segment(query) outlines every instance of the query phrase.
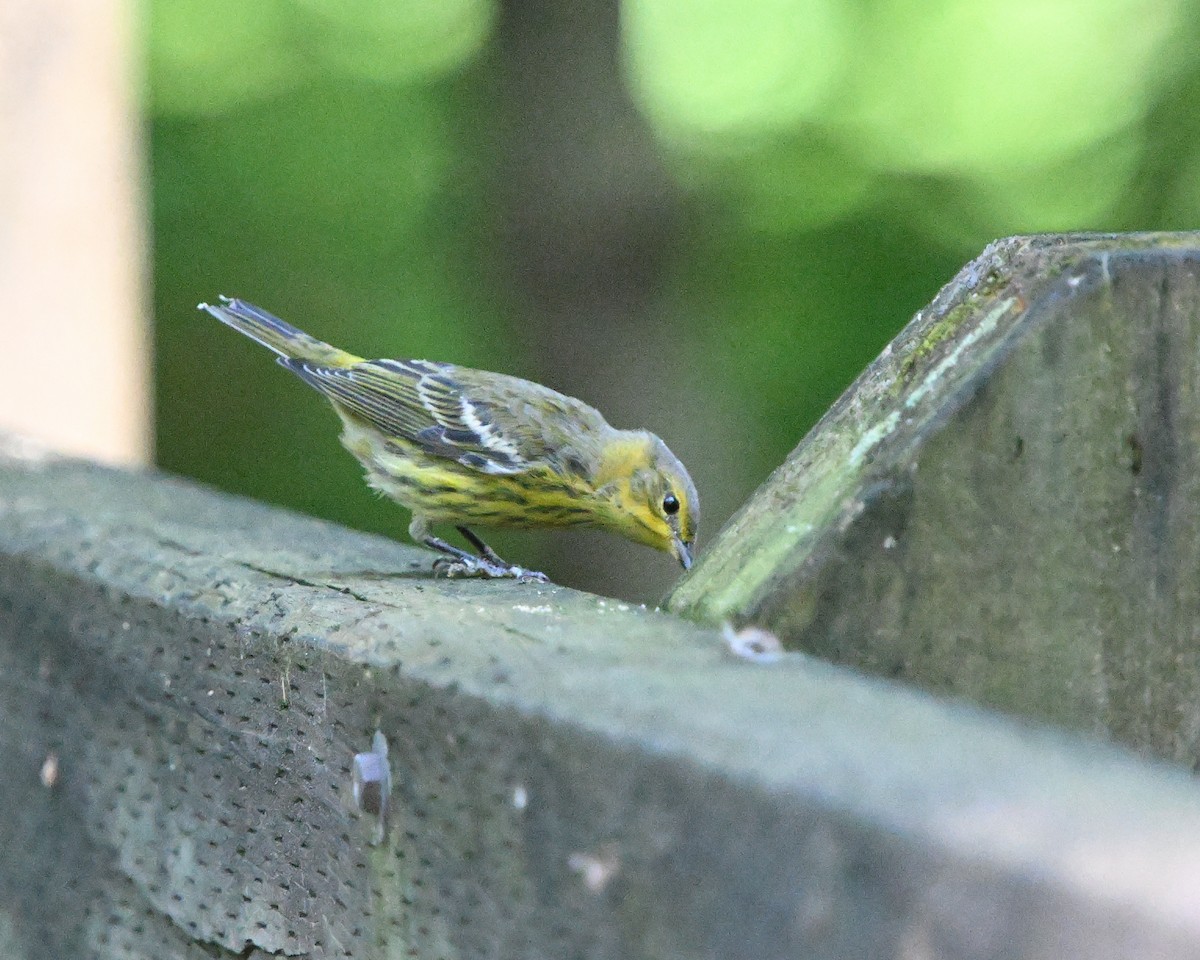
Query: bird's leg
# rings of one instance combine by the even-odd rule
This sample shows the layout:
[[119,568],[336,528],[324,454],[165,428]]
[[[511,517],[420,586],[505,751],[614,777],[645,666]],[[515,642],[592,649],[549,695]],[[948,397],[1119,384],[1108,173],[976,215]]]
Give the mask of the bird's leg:
[[524,581],[550,582],[545,574],[531,570],[509,563],[502,558],[485,542],[466,526],[457,526],[456,528],[460,533],[479,553],[482,560],[502,571],[501,575],[512,577]]
[[461,525],[456,527],[458,531],[478,552],[483,559],[503,570],[507,571],[506,576],[512,576],[524,581],[549,582],[549,578],[541,572],[530,570],[511,564],[504,560],[485,542],[467,527]]
[[481,556],[495,564],[502,566],[510,566],[487,544],[467,527],[463,526],[457,526],[456,528],[461,535],[472,545]]
[[[435,567],[449,563],[469,568],[471,573],[475,572],[474,568],[479,567],[481,573],[484,564],[489,562],[484,558],[477,557],[467,551],[463,550],[436,536],[428,535],[420,540],[422,544],[445,555],[435,559]],[[464,569],[461,573],[467,573],[468,569]]]
[[[434,560],[434,571],[452,577],[511,578],[521,580],[534,580],[544,582],[548,579],[542,574],[504,563],[489,547],[482,556],[475,556],[432,534],[429,529],[429,523],[424,518],[414,517],[409,529],[410,536],[416,541],[445,555]],[[472,535],[469,539],[474,546],[481,542]]]

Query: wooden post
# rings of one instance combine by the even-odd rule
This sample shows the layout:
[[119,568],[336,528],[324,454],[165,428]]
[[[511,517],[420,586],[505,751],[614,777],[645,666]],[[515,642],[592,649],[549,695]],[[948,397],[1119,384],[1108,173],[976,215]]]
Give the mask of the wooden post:
[[1020,238],[998,242],[962,271],[867,370],[727,527],[670,599],[671,609],[701,619],[749,621],[771,628],[794,648],[1020,713],[1114,736],[1125,743],[1194,766],[1200,758],[1200,236],[1181,234]]
[[0,380],[0,427],[28,434],[59,450],[116,463],[137,464],[149,460],[149,340],[144,324],[139,125],[135,103],[130,6],[117,0],[5,0],[0,6],[0,287],[4,300],[0,329],[5,352],[4,375]]

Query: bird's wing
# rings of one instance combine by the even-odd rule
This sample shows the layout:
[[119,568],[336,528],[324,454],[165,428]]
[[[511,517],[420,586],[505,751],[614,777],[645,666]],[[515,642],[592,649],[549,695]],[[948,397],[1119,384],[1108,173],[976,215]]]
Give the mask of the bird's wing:
[[430,455],[445,457],[488,474],[517,474],[548,463],[571,433],[571,423],[563,423],[578,407],[602,421],[592,409],[538,385],[497,374],[487,374],[451,365],[418,360],[372,360],[346,367],[330,367],[299,360],[280,359],[281,363],[351,414],[367,422],[388,437],[409,440]]

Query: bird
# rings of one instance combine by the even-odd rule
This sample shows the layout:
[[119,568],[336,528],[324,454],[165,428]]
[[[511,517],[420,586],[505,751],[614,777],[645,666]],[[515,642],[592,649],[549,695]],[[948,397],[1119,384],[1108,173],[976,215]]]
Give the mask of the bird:
[[[686,468],[659,437],[649,431],[615,429],[590,405],[531,381],[442,362],[413,359],[365,359],[321,341],[245,300],[221,296],[219,304],[199,303],[198,308],[277,354],[276,361],[328,399],[342,422],[341,444],[363,465],[367,485],[412,511],[409,533],[413,540],[439,553],[432,570],[448,577],[508,578],[548,583],[546,574],[504,561],[471,527],[528,528],[589,527],[603,529],[673,555],[686,571],[693,564],[700,508],[698,494]],[[476,553],[469,552],[433,534],[436,525],[453,525]]]

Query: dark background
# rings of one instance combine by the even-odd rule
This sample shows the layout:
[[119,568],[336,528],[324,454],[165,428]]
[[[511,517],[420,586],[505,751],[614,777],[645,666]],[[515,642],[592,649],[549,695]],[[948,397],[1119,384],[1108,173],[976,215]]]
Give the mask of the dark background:
[[[423,356],[530,377],[598,406],[614,425],[655,430],[691,469],[704,505],[701,547],[917,309],[993,237],[1062,230],[1188,229],[1197,225],[1200,67],[1196,5],[1182,0],[740,0],[642,0],[590,3],[415,0],[149,0],[147,29],[154,258],[158,462],[169,470],[365,529],[402,536],[408,513],[367,491],[326,404],[257,348],[193,308],[221,293],[244,297],[362,356]],[[546,570],[557,581],[637,601],[655,601],[679,573],[672,559],[599,533],[500,534],[488,537],[512,561]]]

